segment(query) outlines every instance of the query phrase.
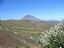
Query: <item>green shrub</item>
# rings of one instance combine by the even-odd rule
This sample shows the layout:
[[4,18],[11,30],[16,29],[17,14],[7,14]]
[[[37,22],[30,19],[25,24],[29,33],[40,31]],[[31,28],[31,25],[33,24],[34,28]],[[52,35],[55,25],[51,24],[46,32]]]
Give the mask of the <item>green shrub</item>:
[[56,25],[49,30],[45,32],[42,33],[39,39],[41,40],[39,40],[40,48],[64,48],[64,23],[59,23],[61,24]]

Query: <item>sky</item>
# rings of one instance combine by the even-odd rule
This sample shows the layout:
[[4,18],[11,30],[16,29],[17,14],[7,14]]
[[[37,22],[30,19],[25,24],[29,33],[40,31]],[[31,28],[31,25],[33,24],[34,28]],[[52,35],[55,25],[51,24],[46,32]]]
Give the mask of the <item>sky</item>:
[[0,19],[6,20],[9,19],[20,19],[26,15],[31,15],[43,20],[63,20],[64,18],[64,0],[0,0]]

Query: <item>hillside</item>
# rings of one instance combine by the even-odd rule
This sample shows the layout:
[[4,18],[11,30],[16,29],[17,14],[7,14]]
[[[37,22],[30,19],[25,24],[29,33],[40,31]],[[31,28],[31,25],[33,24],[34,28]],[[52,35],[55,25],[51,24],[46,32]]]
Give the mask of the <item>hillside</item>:
[[[18,47],[19,45],[24,46],[25,45],[26,46],[27,45],[27,46],[32,46],[35,45],[36,46],[37,45],[37,39],[40,36],[41,32],[44,32],[46,30],[50,29],[50,27],[60,22],[59,21],[55,21],[54,23],[53,21],[51,22],[51,21],[42,21],[32,16],[27,17],[27,19],[26,18],[26,16],[23,19],[20,20],[0,20],[0,33],[1,35],[0,36],[1,43],[3,40],[6,40],[6,43],[12,45],[12,46],[16,46],[18,44]],[[2,35],[5,35],[3,37],[1,37]],[[52,23],[53,22],[53,24]],[[3,30],[1,31],[1,30]],[[2,38],[2,39],[1,39]],[[28,44],[27,44],[28,43]]]
[[24,43],[18,40],[13,32],[12,32],[5,30],[1,30],[0,28],[0,45],[5,45],[9,47],[15,47],[13,48],[17,47],[21,47],[24,46]]
[[38,21],[26,20],[8,20],[4,21],[1,21],[0,24],[0,28],[6,30],[8,30],[14,32],[19,32],[20,35],[20,33],[25,35],[25,33],[30,35],[31,36],[30,34],[34,33],[32,32],[37,33],[42,32],[46,30],[47,29],[49,29],[52,25],[48,23],[43,21],[44,22]]

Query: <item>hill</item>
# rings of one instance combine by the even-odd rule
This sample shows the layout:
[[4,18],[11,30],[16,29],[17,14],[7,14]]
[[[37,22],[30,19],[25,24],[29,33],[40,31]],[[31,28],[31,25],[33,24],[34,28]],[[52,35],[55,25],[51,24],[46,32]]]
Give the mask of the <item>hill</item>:
[[[7,43],[8,44],[13,45],[11,46],[16,46],[18,43],[18,47],[19,45],[23,46],[25,45],[26,46],[31,46],[31,47],[35,45],[36,47],[37,43],[37,39],[40,35],[40,34],[46,30],[50,29],[50,27],[54,25],[59,23],[59,21],[51,21],[53,22],[49,21],[42,21],[39,19],[35,17],[28,15],[26,16],[20,20],[0,20],[0,32],[2,35],[6,35],[2,37],[0,38],[1,41],[2,43],[2,41],[3,40],[8,40]],[[1,38],[4,38],[2,40],[1,40]],[[1,30],[2,30],[2,31],[1,32]],[[4,31],[6,32],[3,32]]]

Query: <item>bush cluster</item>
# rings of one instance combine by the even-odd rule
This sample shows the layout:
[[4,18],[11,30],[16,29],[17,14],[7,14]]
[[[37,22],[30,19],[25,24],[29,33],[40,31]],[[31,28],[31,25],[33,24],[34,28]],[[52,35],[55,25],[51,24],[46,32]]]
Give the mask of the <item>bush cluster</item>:
[[51,28],[51,29],[44,32],[40,35],[39,42],[40,45],[38,46],[41,48],[64,48],[64,22],[61,23],[52,27]]

